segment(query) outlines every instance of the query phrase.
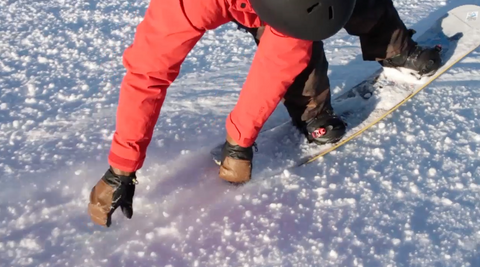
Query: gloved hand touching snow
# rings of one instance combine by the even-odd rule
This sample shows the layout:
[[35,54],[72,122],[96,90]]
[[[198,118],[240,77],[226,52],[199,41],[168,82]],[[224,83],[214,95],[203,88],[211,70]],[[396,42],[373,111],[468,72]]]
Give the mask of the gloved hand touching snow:
[[97,224],[108,227],[111,225],[111,216],[119,206],[125,216],[130,219],[133,214],[132,203],[135,190],[135,186],[137,183],[135,173],[125,173],[113,168],[110,168],[91,190],[90,198],[90,202],[88,206],[88,211],[92,221]]

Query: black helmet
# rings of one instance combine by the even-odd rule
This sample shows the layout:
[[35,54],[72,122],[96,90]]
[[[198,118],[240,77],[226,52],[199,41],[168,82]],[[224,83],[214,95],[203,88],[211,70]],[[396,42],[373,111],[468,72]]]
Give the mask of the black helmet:
[[301,39],[316,41],[324,40],[332,36],[342,29],[349,19],[354,9],[356,0],[250,0],[250,3],[260,19],[280,33],[296,38]]

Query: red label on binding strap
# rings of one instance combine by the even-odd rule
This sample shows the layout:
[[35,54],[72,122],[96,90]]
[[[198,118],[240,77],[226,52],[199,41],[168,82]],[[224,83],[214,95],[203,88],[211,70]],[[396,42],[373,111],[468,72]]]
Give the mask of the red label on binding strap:
[[317,138],[322,136],[326,134],[326,129],[324,128],[319,128],[317,129],[313,132],[312,133],[313,138]]

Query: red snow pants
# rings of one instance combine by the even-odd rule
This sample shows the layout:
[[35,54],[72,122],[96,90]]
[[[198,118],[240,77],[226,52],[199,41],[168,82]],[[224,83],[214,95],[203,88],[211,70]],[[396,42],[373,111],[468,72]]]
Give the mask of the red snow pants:
[[[247,0],[151,0],[143,20],[138,26],[133,43],[124,53],[123,62],[127,72],[122,81],[117,112],[116,127],[109,156],[109,165],[124,171],[134,171],[141,168],[163,103],[165,99],[167,89],[179,74],[180,67],[186,56],[205,32],[228,22],[234,20],[248,27],[258,27],[262,24]],[[247,147],[253,144],[260,130],[298,74],[306,67],[310,59],[312,42],[283,36],[267,26],[260,45],[254,58],[250,70],[240,94],[237,104],[227,118],[226,129],[229,135],[241,146]]]

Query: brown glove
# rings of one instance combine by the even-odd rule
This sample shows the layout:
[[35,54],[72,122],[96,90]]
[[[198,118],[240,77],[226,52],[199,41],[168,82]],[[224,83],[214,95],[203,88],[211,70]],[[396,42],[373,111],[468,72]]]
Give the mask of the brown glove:
[[118,175],[113,172],[111,167],[92,189],[90,196],[90,202],[88,206],[88,211],[92,221],[97,224],[108,227],[111,225],[111,216],[119,206],[125,216],[130,219],[133,214],[132,203],[135,190],[135,185],[137,184],[135,172],[127,176],[123,175]]

